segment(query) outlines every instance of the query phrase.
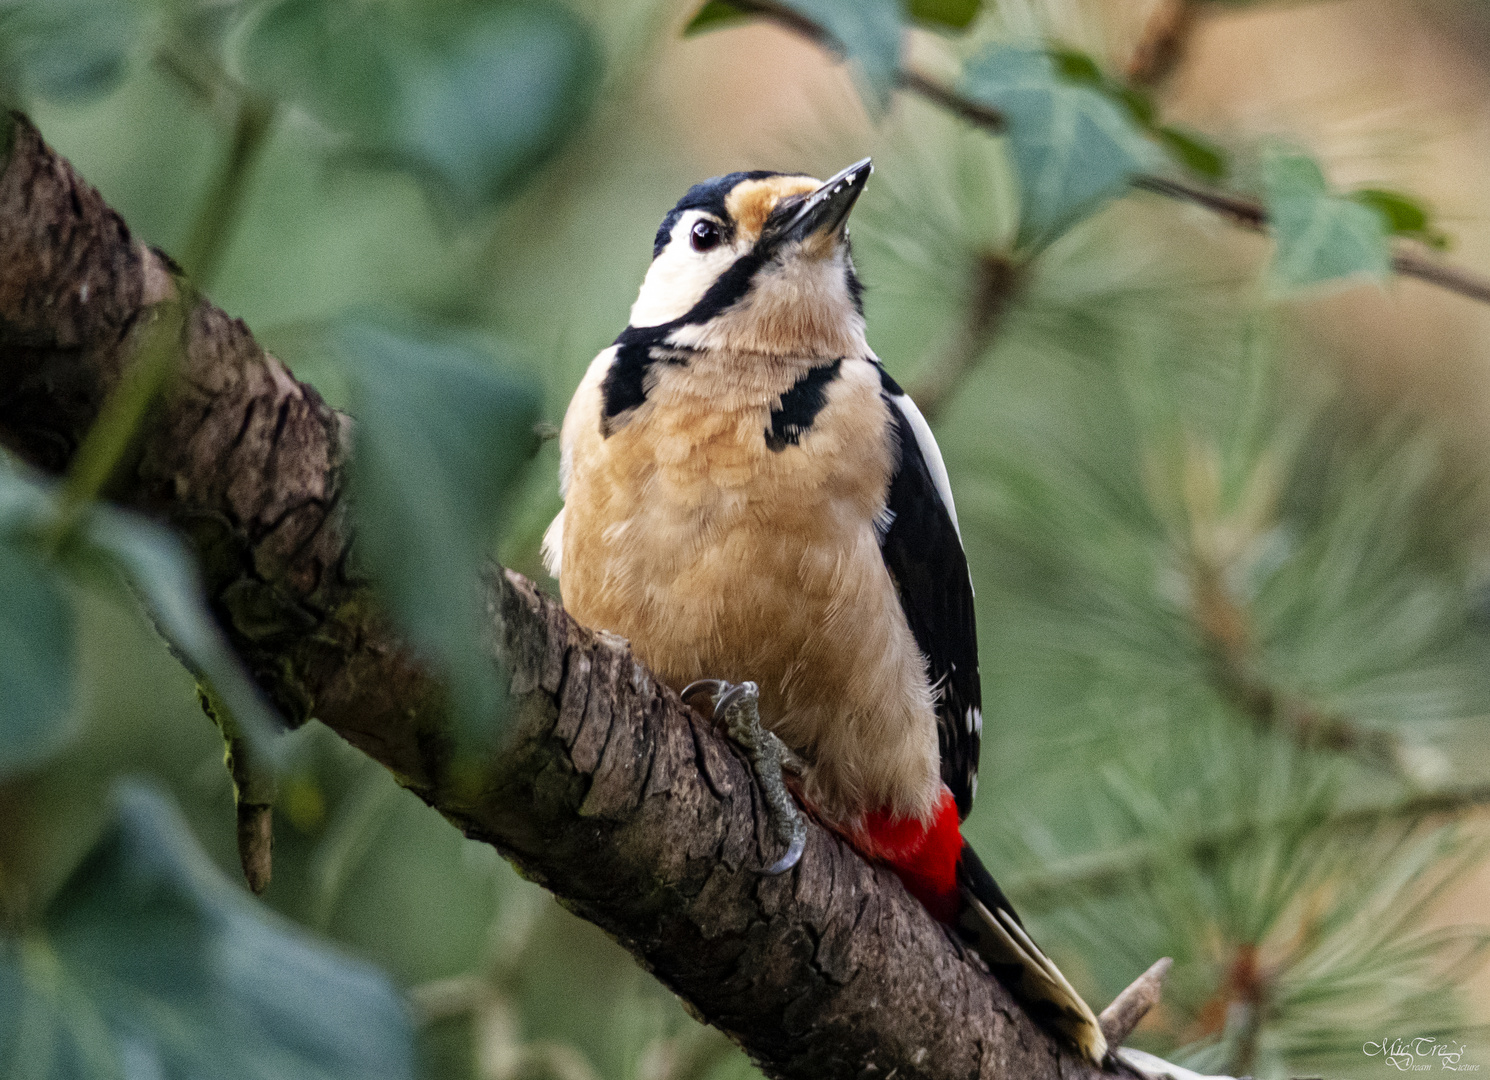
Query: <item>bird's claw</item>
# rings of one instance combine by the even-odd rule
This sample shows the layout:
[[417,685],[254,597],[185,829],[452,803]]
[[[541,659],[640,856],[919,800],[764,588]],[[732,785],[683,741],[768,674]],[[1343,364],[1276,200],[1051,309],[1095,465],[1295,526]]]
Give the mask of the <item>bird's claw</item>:
[[759,717],[759,692],[756,684],[747,680],[737,685],[713,678],[690,683],[681,694],[685,701],[694,694],[706,692],[710,695],[715,720],[722,723],[728,736],[747,753],[765,798],[769,817],[777,837],[788,847],[781,859],[761,871],[768,875],[780,875],[795,866],[803,854],[807,833],[805,823],[784,780],[783,763],[794,759],[790,751],[775,734],[764,728]]

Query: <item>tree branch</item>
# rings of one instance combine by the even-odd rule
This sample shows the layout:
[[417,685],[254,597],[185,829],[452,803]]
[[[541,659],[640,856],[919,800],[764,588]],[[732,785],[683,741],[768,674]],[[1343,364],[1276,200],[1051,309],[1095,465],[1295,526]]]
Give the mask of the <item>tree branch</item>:
[[[512,683],[506,745],[474,784],[450,776],[453,741],[440,690],[391,631],[350,566],[342,508],[345,420],[257,345],[245,325],[202,300],[188,314],[182,373],[108,490],[117,501],[181,529],[197,547],[211,607],[249,670],[292,724],[315,717],[381,763],[468,835],[491,844],[572,910],[608,931],[701,1017],[732,1036],[769,1075],[781,1077],[1078,1078],[1096,1074],[1035,1027],[999,984],[883,869],[870,866],[832,834],[813,824],[801,866],[780,879],[758,874],[774,843],[744,761],[633,658],[623,641],[583,629],[529,582],[512,572],[492,574],[491,610]],[[0,182],[0,443],[36,468],[55,473],[66,468],[131,354],[123,345],[148,304],[170,293],[170,261],[132,236],[123,220],[18,116]]]

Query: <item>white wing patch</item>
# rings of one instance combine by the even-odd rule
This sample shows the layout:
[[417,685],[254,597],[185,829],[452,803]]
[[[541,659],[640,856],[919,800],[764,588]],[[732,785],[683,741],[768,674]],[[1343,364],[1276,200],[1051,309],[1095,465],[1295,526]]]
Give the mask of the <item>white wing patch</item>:
[[909,424],[933,480],[938,496],[944,505],[960,540],[960,528],[944,461],[929,425],[914,402],[907,394],[891,395],[890,400],[897,406]]
[[561,509],[545,532],[542,543],[541,551],[543,564],[550,575],[557,581],[560,577],[562,568],[563,534],[565,512]]

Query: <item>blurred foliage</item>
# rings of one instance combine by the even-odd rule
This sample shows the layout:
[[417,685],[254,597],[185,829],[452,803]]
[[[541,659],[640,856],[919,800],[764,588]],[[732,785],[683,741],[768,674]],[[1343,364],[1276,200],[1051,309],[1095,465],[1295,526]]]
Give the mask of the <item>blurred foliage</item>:
[[1041,247],[1106,200],[1124,192],[1132,178],[1156,165],[1158,154],[1118,106],[1089,83],[1075,53],[1050,56],[1046,51],[1000,44],[972,60],[965,71],[964,85],[969,95],[1000,110],[1007,119],[1009,146],[1021,183],[1021,242]]
[[40,98],[64,101],[83,101],[112,90],[125,76],[130,57],[143,31],[144,13],[136,4],[115,4],[93,0],[58,0],[49,4],[10,1],[0,7],[0,98],[16,101]]
[[[1100,1005],[1161,954],[1177,958],[1164,1001],[1137,1040],[1193,1066],[1271,1077],[1359,1068],[1361,1042],[1391,1034],[1467,1037],[1459,980],[1485,949],[1485,928],[1429,931],[1430,905],[1482,853],[1449,823],[1486,800],[1490,683],[1483,595],[1485,492],[1480,467],[1424,421],[1371,412],[1340,387],[1289,319],[1300,294],[1387,274],[1391,236],[1442,241],[1422,201],[1383,185],[1338,192],[1309,154],[1211,137],[1168,124],[1163,93],[1129,86],[1078,33],[1079,4],[787,0],[775,6],[816,24],[848,62],[869,119],[803,133],[823,149],[737,164],[831,171],[872,150],[877,172],[854,217],[874,348],[907,384],[955,345],[953,391],[937,415],[978,593],[988,728],[981,797],[966,830],[1064,970]],[[355,420],[360,555],[413,637],[452,671],[471,717],[492,716],[470,571],[487,551],[538,577],[537,538],[558,507],[553,443],[535,450],[535,420],[557,421],[586,364],[623,327],[657,221],[717,150],[718,132],[660,129],[656,87],[690,18],[721,50],[751,4],[509,0],[0,0],[0,96],[23,107],[145,240],[179,255],[220,304]],[[207,619],[181,546],[156,528],[93,503],[161,384],[143,364],[59,489],[0,466],[0,1063],[17,1075],[418,1075],[445,1080],[724,1080],[754,1071],[598,931],[576,920],[315,724],[277,741],[275,874],[260,905],[233,894],[238,865],[224,750],[156,627],[239,721],[264,709]],[[1175,205],[1123,197],[1134,174],[1184,169],[1263,200],[1276,220],[1271,260],[1227,245]],[[995,135],[892,88],[912,56],[1006,119]],[[988,265],[1009,266],[997,319],[970,320]],[[400,1007],[368,961],[404,993]],[[117,789],[127,773],[158,785]]]
[[[0,560],[18,606],[5,616],[18,648],[6,651],[1,684],[18,695],[12,704],[7,693],[8,729],[15,732],[17,753],[27,746],[56,748],[69,728],[66,705],[71,697],[74,615],[70,598],[55,584],[60,577],[70,577],[76,585],[107,591],[133,590],[183,661],[206,683],[270,760],[277,759],[279,721],[237,662],[203,599],[194,560],[175,533],[136,516],[95,502],[75,509],[65,490],[6,469],[0,472]],[[39,676],[53,676],[55,703],[37,701]],[[44,736],[33,709],[52,720]],[[77,460],[86,465],[82,450]]]
[[1390,253],[1387,243],[1389,221],[1370,206],[1330,193],[1320,167],[1307,155],[1273,151],[1264,159],[1263,172],[1268,212],[1278,231],[1277,251],[1272,268],[1273,281],[1283,290],[1361,275],[1383,281],[1390,273]]
[[116,793],[117,817],[48,907],[37,925],[0,946],[0,1060],[17,1080],[81,1077],[285,1078],[392,1080],[412,1076],[407,1011],[385,976],[338,956],[241,895],[206,863],[175,809],[150,790],[127,784]]
[[588,28],[564,7],[543,0],[411,10],[400,4],[352,4],[331,0],[288,0],[271,6],[253,25],[241,52],[245,78],[262,95],[300,107],[328,128],[347,137],[346,154],[407,169],[468,210],[509,196],[587,111],[595,94],[598,59]]
[[1372,188],[1351,192],[1348,197],[1377,211],[1384,219],[1391,233],[1418,239],[1431,247],[1445,250],[1449,245],[1448,236],[1437,229],[1427,209],[1417,200],[1400,192]]
[[[850,62],[863,90],[866,103],[879,110],[887,108],[899,69],[903,12],[900,0],[864,0],[851,4],[836,0],[774,0],[774,7],[815,26],[827,43]],[[772,14],[772,4],[757,5],[744,0],[708,0],[685,28],[686,34],[736,22],[754,13]],[[946,22],[949,14],[929,5],[923,5],[934,17]],[[921,19],[924,14],[911,12]]]
[[0,670],[0,777],[45,758],[70,736],[72,724],[76,629],[73,622],[70,601],[50,570],[20,556],[8,547],[0,547],[0,650],[9,660]]
[[369,323],[348,321],[334,330],[332,345],[352,373],[351,405],[358,424],[350,487],[358,538],[357,554],[411,640],[437,660],[452,688],[457,717],[477,748],[489,753],[494,741],[489,726],[500,710],[500,689],[495,676],[480,575],[518,471],[535,448],[539,398],[529,383],[501,373],[473,345],[420,340]]
[[981,0],[910,0],[906,7],[906,13],[912,19],[929,26],[957,30],[965,30],[977,16],[981,7]]

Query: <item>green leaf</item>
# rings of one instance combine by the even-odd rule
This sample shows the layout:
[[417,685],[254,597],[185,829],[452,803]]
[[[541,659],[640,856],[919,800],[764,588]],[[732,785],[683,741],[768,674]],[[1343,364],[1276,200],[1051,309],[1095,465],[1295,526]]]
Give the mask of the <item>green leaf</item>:
[[1055,65],[1058,76],[1070,82],[1101,88],[1106,86],[1106,80],[1095,60],[1088,55],[1077,50],[1063,49],[1051,49],[1048,53]]
[[393,5],[342,0],[285,0],[269,10],[250,33],[242,54],[246,78],[262,95],[293,102],[331,128],[349,136],[348,154],[356,160],[406,169],[463,207],[497,202],[513,194],[588,111],[595,98],[601,59],[589,28],[560,3],[534,0],[450,11],[416,20]]
[[738,23],[753,18],[752,14],[725,0],[709,0],[684,28],[683,36],[691,36],[704,31]]
[[465,21],[405,66],[402,107],[398,115],[396,149],[419,166],[431,169],[459,201],[494,203],[516,191],[541,161],[554,151],[579,117],[587,113],[596,95],[600,58],[586,26],[560,5],[526,3],[493,7]]
[[1021,185],[1021,242],[1043,244],[1112,197],[1124,192],[1133,176],[1154,166],[1158,150],[1121,108],[1099,89],[1059,74],[1056,60],[1042,50],[998,45],[970,61],[964,77],[964,92],[1003,113],[1008,121],[1007,137]]
[[75,730],[73,707],[75,697],[76,627],[72,604],[52,572],[31,554],[0,538],[0,778],[38,763],[67,742]]
[[413,1076],[412,1027],[400,999],[383,975],[320,944],[235,890],[207,860],[176,810],[159,793],[129,783],[116,792],[116,820],[47,908],[39,926],[18,938],[0,938],[0,1074],[30,1080],[169,1077],[179,1080],[404,1080]]
[[[801,16],[828,35],[835,50],[850,62],[860,79],[863,97],[871,108],[882,111],[887,107],[898,77],[902,23],[901,0],[773,0],[766,4],[747,3],[739,5],[723,0],[709,0],[685,28],[686,35],[738,21],[742,18],[766,13],[773,7]],[[967,6],[966,0],[926,0],[928,9],[958,9]]]
[[1229,161],[1224,151],[1210,143],[1191,134],[1172,127],[1157,128],[1156,134],[1175,159],[1191,171],[1212,181],[1224,180],[1229,172]]
[[886,109],[898,75],[902,28],[900,0],[782,0],[782,6],[798,13],[825,30],[836,42],[840,51],[857,71],[862,80],[862,90],[867,103],[878,110]]
[[1284,291],[1329,281],[1357,277],[1385,280],[1391,272],[1391,256],[1386,223],[1379,213],[1348,198],[1330,194],[1319,165],[1310,157],[1298,153],[1272,152],[1263,161],[1265,200],[1277,245],[1270,273],[1274,284]]
[[503,521],[509,490],[538,444],[533,430],[540,398],[532,383],[500,371],[475,347],[442,342],[366,323],[347,322],[333,337],[349,368],[356,433],[351,476],[357,555],[404,631],[419,648],[445,669],[460,721],[471,736],[487,738],[500,702],[479,575]]
[[64,102],[82,101],[106,94],[121,81],[144,26],[139,5],[113,0],[13,0],[0,6],[0,84],[22,98],[36,97]]
[[10,544],[26,552],[43,551],[56,542],[58,520],[67,512],[74,523],[53,553],[52,571],[63,572],[86,584],[101,568],[111,581],[120,576],[140,595],[158,627],[189,668],[208,682],[269,762],[276,763],[283,754],[283,725],[243,670],[206,606],[192,556],[175,534],[126,511],[99,504],[67,509],[57,486],[0,469],[0,559]]
[[1140,88],[1113,84],[1108,87],[1108,94],[1126,110],[1135,123],[1146,130],[1152,130],[1156,122],[1156,108],[1151,96]]
[[909,17],[922,23],[958,30],[965,30],[976,17],[981,6],[981,0],[906,0],[905,7]]
[[1405,234],[1418,233],[1428,229],[1429,215],[1423,207],[1409,197],[1400,193],[1378,189],[1363,189],[1350,193],[1345,197],[1376,210],[1384,219],[1391,232]]
[[1394,191],[1379,189],[1362,189],[1349,193],[1346,197],[1377,212],[1386,221],[1388,230],[1393,234],[1411,237],[1436,248],[1444,249],[1449,246],[1448,236],[1432,226],[1431,214],[1423,206],[1410,196]]
[[389,139],[400,93],[393,28],[385,10],[374,4],[358,5],[327,0],[286,0],[269,8],[250,33],[243,47],[242,62],[246,79],[265,96],[294,103],[334,130],[347,132],[371,144],[382,145]]
[[194,558],[175,533],[129,513],[98,505],[89,517],[86,530],[87,544],[110,561],[138,592],[159,629],[193,673],[207,682],[221,705],[226,707],[271,768],[277,766],[285,754],[284,725],[246,673],[206,606]]

